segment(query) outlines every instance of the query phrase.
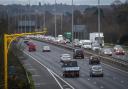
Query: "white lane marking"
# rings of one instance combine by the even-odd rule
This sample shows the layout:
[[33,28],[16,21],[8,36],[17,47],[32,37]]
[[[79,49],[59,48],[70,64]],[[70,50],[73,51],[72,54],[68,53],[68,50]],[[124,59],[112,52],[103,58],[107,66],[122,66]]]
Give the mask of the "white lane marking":
[[90,80],[89,78],[88,81]]
[[93,82],[93,84],[98,84],[95,82]]
[[28,69],[26,70],[32,71],[33,70],[37,70],[33,68]]
[[[49,69],[50,71],[50,69],[43,64],[35,58],[29,54],[27,52],[23,51],[24,53],[32,58],[41,65],[47,69]],[[68,85],[73,89],[76,89],[68,83],[68,82],[63,79],[58,75],[51,70],[52,73],[55,75],[57,76],[55,77],[57,77],[61,80]]]
[[69,86],[73,89],[76,89],[74,87],[70,85],[67,81],[64,80],[58,75],[51,70],[51,71],[55,76],[56,74],[56,78],[57,77]]
[[36,86],[40,86],[42,84],[38,83],[33,84]]
[[[126,73],[128,73],[128,72],[120,69],[112,66],[104,63],[103,62],[101,63],[112,68],[120,71]],[[97,54],[95,54],[88,52],[90,54],[95,55]],[[100,57],[108,59],[106,58],[108,57],[103,57],[101,56]]]
[[47,69],[52,76],[58,84],[59,85],[61,89],[64,89],[60,83],[57,79],[53,74],[50,69]]
[[122,83],[124,83],[123,79],[121,82]]
[[102,89],[105,87],[101,86],[99,87]]
[[41,75],[32,75],[33,77],[37,77]]

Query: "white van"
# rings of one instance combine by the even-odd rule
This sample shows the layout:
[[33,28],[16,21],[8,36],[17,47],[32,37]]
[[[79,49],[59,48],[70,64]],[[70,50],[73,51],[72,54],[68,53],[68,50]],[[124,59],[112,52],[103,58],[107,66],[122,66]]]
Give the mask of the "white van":
[[84,40],[82,44],[82,47],[86,49],[91,49],[92,48],[91,43],[91,41],[89,40]]

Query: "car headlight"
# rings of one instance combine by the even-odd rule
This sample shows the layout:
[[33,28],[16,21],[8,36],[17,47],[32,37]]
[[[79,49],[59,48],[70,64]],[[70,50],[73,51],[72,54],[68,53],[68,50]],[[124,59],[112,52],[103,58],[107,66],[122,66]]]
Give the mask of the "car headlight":
[[106,54],[108,52],[103,52]]

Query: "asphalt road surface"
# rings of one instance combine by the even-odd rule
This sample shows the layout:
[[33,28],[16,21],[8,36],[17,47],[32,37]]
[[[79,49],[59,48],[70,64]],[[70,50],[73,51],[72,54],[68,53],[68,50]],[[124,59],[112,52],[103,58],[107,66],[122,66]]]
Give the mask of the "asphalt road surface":
[[[29,60],[31,59],[32,60],[36,62],[32,63],[34,62],[31,63],[37,65],[34,67],[39,67],[38,71],[44,71],[41,69],[45,67],[50,73],[51,73],[53,77],[56,81],[57,82],[58,80],[58,85],[61,86],[60,89],[128,89],[128,72],[126,72],[108,65],[106,64],[101,63],[102,66],[104,71],[104,77],[97,77],[93,78],[89,76],[89,72],[88,55],[85,55],[85,59],[77,59],[78,63],[78,64],[80,67],[80,77],[78,78],[64,78],[62,75],[62,70],[60,60],[60,55],[64,53],[68,53],[72,55],[72,52],[68,50],[51,45],[49,45],[51,49],[51,52],[42,52],[42,49],[43,45],[48,45],[48,44],[36,41],[32,41],[37,45],[37,51],[35,52],[29,52],[26,50],[24,50],[24,53],[28,55],[30,57]],[[55,89],[57,88],[53,88],[51,89]]]

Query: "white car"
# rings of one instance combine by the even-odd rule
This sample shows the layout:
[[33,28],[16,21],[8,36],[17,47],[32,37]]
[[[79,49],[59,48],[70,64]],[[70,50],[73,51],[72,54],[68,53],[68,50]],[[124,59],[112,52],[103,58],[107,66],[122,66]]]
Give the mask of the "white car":
[[50,52],[51,50],[49,46],[43,46],[43,50],[41,51],[46,52]]
[[60,58],[60,62],[66,62],[71,60],[71,55],[69,54],[62,54]]
[[101,51],[101,48],[99,44],[92,44],[92,50],[95,51]]
[[103,54],[107,55],[112,56],[112,49],[108,48],[104,48],[106,49],[103,49]]
[[90,77],[97,76],[99,76],[103,77],[103,70],[101,65],[93,65],[92,67],[91,65],[90,72]]

